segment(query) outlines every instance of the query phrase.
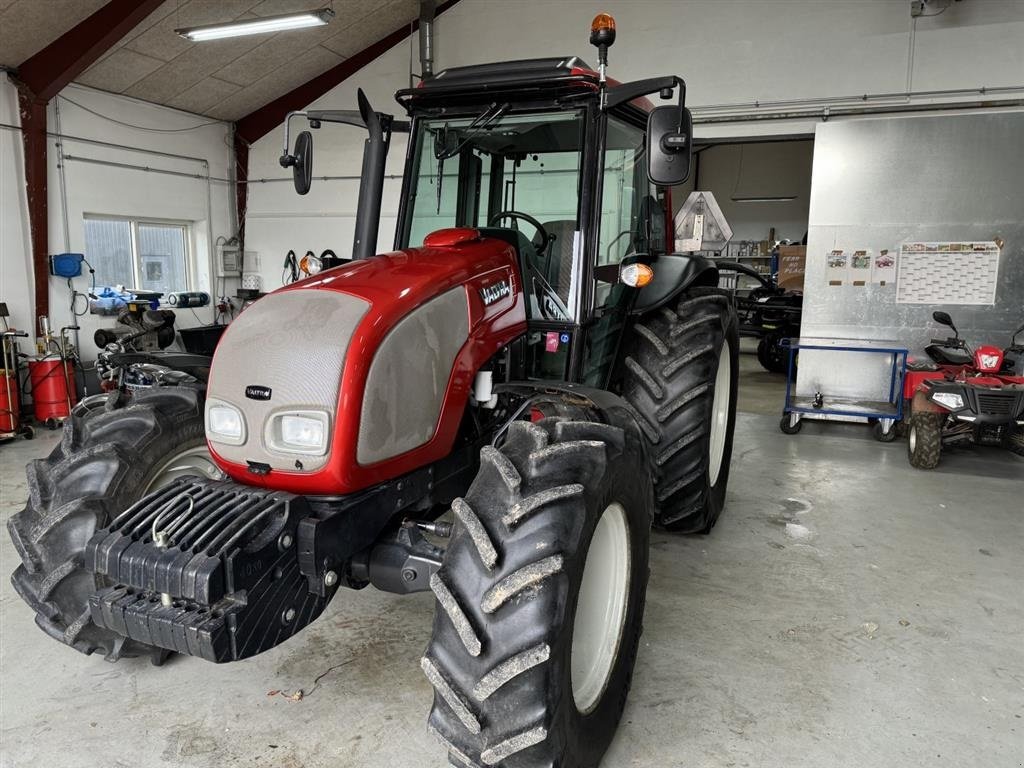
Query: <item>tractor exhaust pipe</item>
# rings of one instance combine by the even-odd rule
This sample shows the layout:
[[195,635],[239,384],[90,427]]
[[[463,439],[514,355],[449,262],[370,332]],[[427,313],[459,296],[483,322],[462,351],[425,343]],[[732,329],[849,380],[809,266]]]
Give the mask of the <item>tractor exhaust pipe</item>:
[[380,115],[373,110],[361,88],[357,94],[360,113],[368,131],[368,136],[364,143],[364,149],[352,254],[353,259],[369,258],[376,255],[385,168],[391,133],[390,116]]
[[421,72],[421,77],[424,81],[434,76],[433,67],[434,63],[433,50],[433,24],[436,13],[436,0],[420,0],[419,29],[419,48]]
[[289,113],[285,120],[283,153],[279,160],[281,167],[292,169],[296,191],[300,194],[308,193],[312,179],[312,147],[311,134],[304,130],[296,141],[294,154],[289,153],[289,120],[294,116],[305,116],[313,128],[319,128],[323,121],[367,128],[368,133],[364,146],[362,169],[358,196],[352,258],[363,259],[376,255],[386,160],[393,131],[409,133],[411,125],[409,121],[397,121],[390,115],[374,111],[363,91],[359,88],[357,95],[359,108],[358,112],[347,110],[313,110]]

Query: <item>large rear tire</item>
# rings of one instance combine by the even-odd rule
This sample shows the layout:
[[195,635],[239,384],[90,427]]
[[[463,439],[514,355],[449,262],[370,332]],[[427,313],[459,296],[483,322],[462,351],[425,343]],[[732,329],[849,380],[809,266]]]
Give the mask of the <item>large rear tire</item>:
[[738,378],[738,323],[735,307],[726,293],[715,288],[694,288],[684,293],[675,309],[663,308],[637,323],[625,357],[624,398],[631,404],[649,442],[657,505],[655,523],[671,531],[709,533],[724,507],[733,442]]
[[640,635],[648,575],[648,553],[653,491],[644,464],[642,438],[637,432],[601,424],[549,418],[536,423],[514,421],[502,449],[483,449],[480,472],[465,497],[454,502],[455,530],[442,565],[430,584],[437,598],[433,634],[421,666],[436,691],[427,727],[443,742],[453,765],[517,768],[591,768],[600,762],[620,719],[631,680]]
[[61,444],[46,458],[31,462],[27,467],[29,498],[26,507],[8,521],[8,529],[22,562],[12,575],[12,586],[36,613],[36,623],[48,635],[88,655],[99,650],[110,660],[149,653],[153,650],[94,625],[88,610],[88,598],[100,585],[95,575],[84,569],[82,553],[93,534],[140,497],[183,475],[221,476],[206,449],[201,395],[187,388],[159,388],[136,395],[128,406],[114,411],[94,410],[72,415],[65,423]]

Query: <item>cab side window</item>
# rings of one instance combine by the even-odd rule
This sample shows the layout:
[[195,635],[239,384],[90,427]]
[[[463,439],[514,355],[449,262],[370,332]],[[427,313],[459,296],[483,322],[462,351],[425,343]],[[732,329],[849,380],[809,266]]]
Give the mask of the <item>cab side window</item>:
[[[649,203],[653,190],[646,178],[646,160],[645,135],[642,129],[612,116],[608,121],[602,177],[601,219],[595,266],[618,265],[625,256],[646,251],[652,207]],[[620,294],[611,283],[598,281],[595,287],[595,306],[600,307],[616,302]]]

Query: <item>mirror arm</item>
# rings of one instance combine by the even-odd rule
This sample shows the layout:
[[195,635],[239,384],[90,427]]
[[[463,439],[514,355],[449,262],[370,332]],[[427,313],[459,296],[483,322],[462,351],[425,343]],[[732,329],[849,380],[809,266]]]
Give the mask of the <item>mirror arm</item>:
[[306,115],[306,111],[292,111],[286,114],[284,122],[284,136],[283,151],[279,161],[280,165],[285,169],[294,165],[296,161],[295,156],[290,154],[290,120],[295,116],[302,116]]
[[671,75],[629,82],[608,89],[605,101],[606,108],[612,108],[620,105],[651,94],[673,89],[680,87],[679,102],[680,109],[685,105],[685,97],[686,85],[683,79],[675,75]]
[[[293,167],[296,162],[295,156],[290,153],[290,120],[295,116],[306,117],[314,128],[319,127],[320,122],[329,122],[365,128],[366,124],[359,110],[307,110],[303,111],[292,111],[287,114],[284,123],[284,137],[283,152],[278,161],[283,168]],[[409,133],[411,129],[411,122],[394,120],[392,116],[377,112],[378,119],[388,121],[391,132],[400,133]]]

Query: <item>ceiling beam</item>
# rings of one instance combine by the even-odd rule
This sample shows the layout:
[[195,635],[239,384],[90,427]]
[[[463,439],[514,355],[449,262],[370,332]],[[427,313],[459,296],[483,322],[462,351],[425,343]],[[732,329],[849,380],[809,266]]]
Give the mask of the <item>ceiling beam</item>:
[[[323,73],[241,118],[235,122],[237,135],[246,142],[253,143],[282,123],[289,112],[301,110],[347,79],[356,72],[408,37],[413,31],[418,30],[419,20],[398,29]],[[435,15],[439,15],[456,4],[460,0],[448,0],[437,6]]]
[[53,42],[17,67],[17,77],[32,93],[36,100],[46,102],[81,74],[146,17],[161,5],[162,0],[112,0]]

